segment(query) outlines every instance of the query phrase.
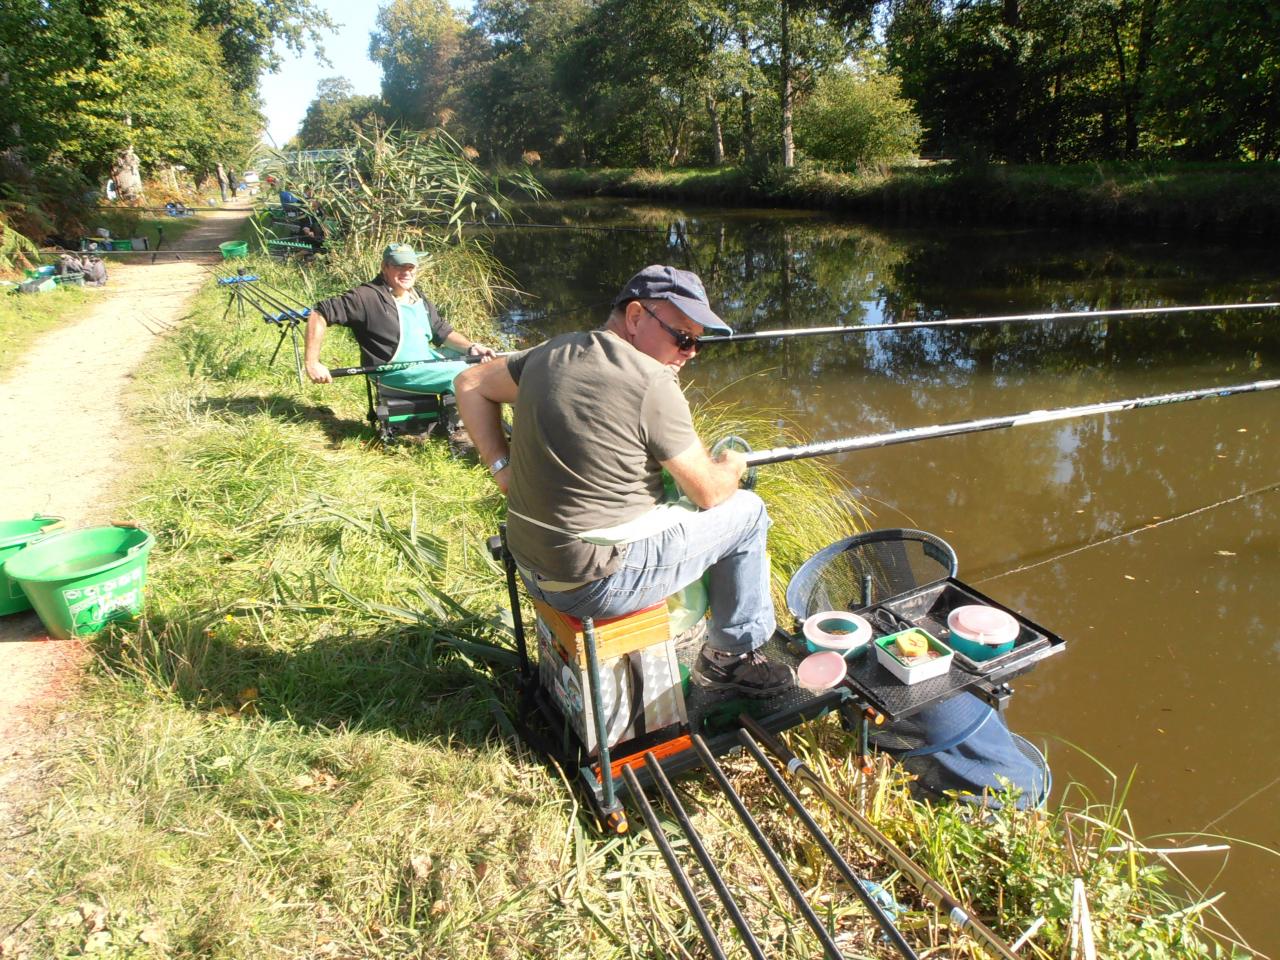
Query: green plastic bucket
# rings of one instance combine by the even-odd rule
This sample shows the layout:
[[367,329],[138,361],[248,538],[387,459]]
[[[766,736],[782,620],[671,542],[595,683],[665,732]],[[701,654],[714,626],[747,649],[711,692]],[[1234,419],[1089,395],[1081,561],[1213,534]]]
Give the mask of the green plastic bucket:
[[9,577],[20,585],[48,632],[59,639],[92,635],[112,621],[130,619],[142,612],[147,558],[155,540],[152,535],[138,528],[108,525],[55,534],[28,546],[5,564]]
[[31,605],[21,587],[8,576],[6,569],[8,560],[31,543],[47,535],[61,525],[63,518],[38,515],[28,520],[0,521],[0,616],[11,614],[31,609]]
[[218,244],[224,260],[246,257],[248,252],[248,241],[229,241]]

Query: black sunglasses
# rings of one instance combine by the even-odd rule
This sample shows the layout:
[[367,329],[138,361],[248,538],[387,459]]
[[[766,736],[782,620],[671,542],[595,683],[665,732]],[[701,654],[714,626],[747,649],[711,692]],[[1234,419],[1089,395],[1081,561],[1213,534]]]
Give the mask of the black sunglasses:
[[637,301],[640,305],[672,338],[678,349],[683,351],[690,350],[696,351],[700,345],[700,339],[683,331],[676,330],[664,322],[645,304],[641,301]]

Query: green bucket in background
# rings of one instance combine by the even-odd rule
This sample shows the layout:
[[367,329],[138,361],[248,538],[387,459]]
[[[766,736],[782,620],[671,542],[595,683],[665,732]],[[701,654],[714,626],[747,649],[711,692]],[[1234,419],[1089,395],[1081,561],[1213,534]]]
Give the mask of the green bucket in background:
[[219,248],[224,260],[247,257],[248,252],[248,241],[228,241],[219,244]]
[[27,547],[6,563],[7,575],[19,584],[49,633],[59,639],[92,635],[111,622],[135,618],[143,609],[147,559],[155,538],[143,529],[121,526],[93,527],[52,535]]
[[30,520],[0,521],[0,616],[11,614],[31,609],[31,605],[21,587],[9,577],[6,571],[7,561],[30,544],[49,534],[62,524],[62,518],[37,515]]

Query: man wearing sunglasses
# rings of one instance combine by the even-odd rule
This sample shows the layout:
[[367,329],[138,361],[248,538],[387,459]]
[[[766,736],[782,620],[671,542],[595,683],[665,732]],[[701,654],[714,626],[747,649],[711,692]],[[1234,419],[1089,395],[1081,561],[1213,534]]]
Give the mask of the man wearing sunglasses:
[[[658,264],[639,271],[621,290],[603,329],[560,335],[530,349],[463,372],[456,381],[457,406],[481,457],[508,498],[508,542],[529,592],[555,609],[576,617],[614,618],[657,603],[707,574],[710,614],[707,637],[691,676],[701,687],[765,698],[792,688],[795,677],[788,666],[766,660],[758,651],[775,630],[766,548],[769,519],[759,496],[738,488],[746,464],[742,453],[728,450],[713,460],[696,433],[677,373],[695,354],[704,331],[733,332],[712,310],[699,277],[689,272]],[[674,478],[688,500],[677,504],[664,503],[663,468]],[[510,445],[501,425],[501,404],[514,404],[515,414]]]

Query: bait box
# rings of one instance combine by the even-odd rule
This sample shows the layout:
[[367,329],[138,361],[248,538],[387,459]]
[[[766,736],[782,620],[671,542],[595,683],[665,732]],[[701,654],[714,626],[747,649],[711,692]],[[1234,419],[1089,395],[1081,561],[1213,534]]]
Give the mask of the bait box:
[[[874,641],[877,661],[903,684],[912,685],[945,675],[950,670],[954,654],[952,650],[927,631],[917,627],[912,627],[878,638]],[[901,635],[915,631],[921,633],[927,637],[930,649],[936,651],[940,656],[923,663],[909,666],[888,649]]]
[[[665,729],[682,727],[688,721],[675,645],[669,634],[669,614],[666,602],[623,616],[593,622],[599,672],[598,682],[609,747]],[[590,756],[598,754],[597,732],[588,678],[588,662],[582,621],[557,611],[535,598],[540,681]]]

